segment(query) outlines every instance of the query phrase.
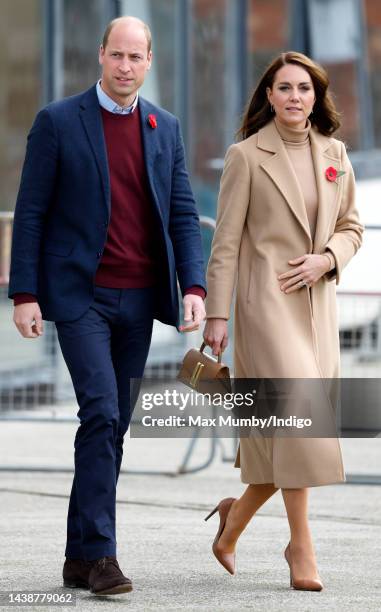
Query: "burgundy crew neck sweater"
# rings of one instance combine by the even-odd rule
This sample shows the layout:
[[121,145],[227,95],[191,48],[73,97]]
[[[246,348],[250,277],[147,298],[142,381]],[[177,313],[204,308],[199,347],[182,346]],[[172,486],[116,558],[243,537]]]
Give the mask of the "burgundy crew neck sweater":
[[138,106],[134,112],[126,115],[113,113],[101,108],[110,177],[111,197],[111,215],[107,238],[103,253],[95,278],[95,285],[118,288],[147,287],[156,284],[158,277],[158,252],[157,235],[154,211],[145,165],[140,124],[140,112]]

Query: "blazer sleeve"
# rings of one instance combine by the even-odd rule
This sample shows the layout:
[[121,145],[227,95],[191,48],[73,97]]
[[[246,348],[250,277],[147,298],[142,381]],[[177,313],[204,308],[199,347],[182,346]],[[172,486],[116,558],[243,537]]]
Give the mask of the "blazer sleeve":
[[207,318],[220,318],[229,319],[231,305],[236,278],[238,257],[244,225],[250,198],[251,182],[250,171],[247,160],[239,145],[233,144],[228,149],[225,158],[224,167],[221,179],[217,213],[216,228],[213,239],[210,258],[207,273],[207,279],[208,293],[206,301],[206,312]]
[[355,204],[355,181],[353,169],[347,154],[344,143],[342,145],[341,166],[346,173],[342,176],[344,183],[343,194],[338,216],[333,234],[325,246],[326,251],[330,252],[333,256],[335,261],[335,267],[325,275],[328,280],[336,279],[336,285],[340,282],[343,269],[361,246],[364,227],[360,221],[358,211]]
[[20,186],[14,214],[9,290],[8,294],[10,298],[17,293],[26,293],[37,295],[38,283],[38,269],[42,234],[46,216],[51,199],[54,192],[58,161],[58,141],[56,131],[49,112],[45,108],[38,113],[28,136],[26,154],[22,172]]

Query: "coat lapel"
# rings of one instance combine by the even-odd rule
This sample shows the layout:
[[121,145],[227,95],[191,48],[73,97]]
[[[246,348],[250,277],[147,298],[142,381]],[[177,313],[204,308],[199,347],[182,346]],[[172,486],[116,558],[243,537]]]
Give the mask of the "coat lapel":
[[110,216],[110,182],[106,148],[103,129],[101,113],[95,86],[85,93],[80,103],[80,116],[89,140],[92,150],[94,154],[101,179],[106,204]]
[[309,241],[312,247],[312,243],[307,214],[302,193],[299,184],[282,139],[277,130],[273,120],[258,132],[258,147],[275,154],[261,163],[261,166],[269,176],[282,194]]
[[318,209],[316,227],[314,239],[312,240],[303,196],[296,176],[281,137],[276,128],[273,120],[258,132],[258,147],[275,154],[261,163],[262,167],[272,179],[284,197],[309,240],[311,252],[320,253],[327,239],[326,232],[333,214],[336,210],[342,183],[339,177],[338,182],[331,182],[326,179],[325,172],[329,166],[334,166],[338,171],[340,167],[340,160],[328,152],[332,139],[321,134],[314,127],[310,131],[311,149],[314,166],[318,196]]
[[310,129],[311,148],[314,166],[318,196],[318,209],[313,252],[320,253],[328,239],[327,232],[332,216],[335,212],[341,191],[342,180],[338,177],[337,182],[329,182],[325,175],[326,170],[330,165],[340,170],[340,160],[328,152],[331,142],[330,138],[322,135],[316,129]]

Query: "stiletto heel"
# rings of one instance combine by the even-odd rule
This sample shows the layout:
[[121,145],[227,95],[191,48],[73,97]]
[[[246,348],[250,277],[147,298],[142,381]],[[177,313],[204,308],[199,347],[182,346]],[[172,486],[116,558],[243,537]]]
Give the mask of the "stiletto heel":
[[219,508],[218,504],[207,516],[204,520],[206,521],[218,511],[218,506]]
[[219,513],[220,521],[218,530],[213,542],[212,549],[214,555],[221,565],[232,575],[235,573],[235,553],[224,553],[218,549],[218,542],[223,532],[230,509],[236,498],[225,498],[214,508],[204,520],[206,521],[218,511]]
[[289,566],[290,572],[290,588],[294,588],[296,590],[321,591],[323,588],[323,584],[320,580],[314,579],[303,579],[295,580],[292,574],[292,566],[291,568],[292,560],[290,546],[289,542],[284,552],[285,558]]

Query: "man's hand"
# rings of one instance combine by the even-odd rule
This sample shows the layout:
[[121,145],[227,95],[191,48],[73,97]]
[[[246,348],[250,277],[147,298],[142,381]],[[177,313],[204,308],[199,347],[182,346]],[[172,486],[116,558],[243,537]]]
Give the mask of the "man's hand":
[[313,254],[305,254],[298,258],[289,261],[287,262],[295,268],[278,276],[278,280],[280,281],[280,289],[286,293],[290,293],[303,287],[300,281],[304,281],[304,285],[311,286],[315,284],[323,275],[327,273],[330,267],[329,259],[325,255]]
[[182,332],[190,332],[199,329],[200,324],[205,318],[205,309],[204,302],[202,298],[196,295],[192,294],[188,294],[183,297],[184,317],[184,322],[189,322],[189,324],[180,326],[179,329]]
[[211,347],[214,355],[218,355],[219,353],[224,351],[227,346],[228,342],[228,335],[227,320],[219,318],[209,318],[206,323],[204,330],[203,336],[205,344]]
[[13,320],[18,330],[23,337],[28,338],[35,338],[41,336],[43,333],[43,325],[41,311],[37,302],[32,303],[26,303],[15,306]]

